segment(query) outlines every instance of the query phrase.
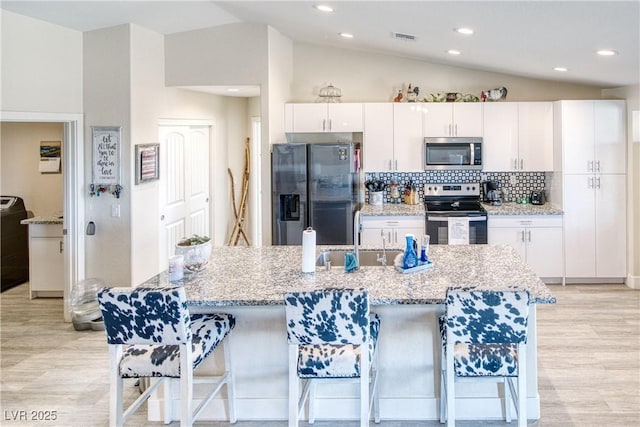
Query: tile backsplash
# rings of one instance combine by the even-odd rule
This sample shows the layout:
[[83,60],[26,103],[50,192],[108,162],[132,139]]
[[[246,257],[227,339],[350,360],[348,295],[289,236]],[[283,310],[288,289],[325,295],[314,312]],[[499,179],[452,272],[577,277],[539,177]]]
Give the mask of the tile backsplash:
[[[499,189],[507,189],[510,195],[510,201],[525,196],[529,195],[531,191],[545,189],[545,172],[485,172],[470,170],[446,170],[444,171],[406,172],[369,172],[365,173],[365,181],[372,179],[380,179],[389,183],[394,176],[398,179],[402,187],[411,180],[417,187],[420,199],[424,197],[423,186],[428,183],[478,183],[488,180],[497,181],[499,184]],[[384,202],[392,202],[388,190],[384,194]],[[368,203],[368,191],[365,198]]]

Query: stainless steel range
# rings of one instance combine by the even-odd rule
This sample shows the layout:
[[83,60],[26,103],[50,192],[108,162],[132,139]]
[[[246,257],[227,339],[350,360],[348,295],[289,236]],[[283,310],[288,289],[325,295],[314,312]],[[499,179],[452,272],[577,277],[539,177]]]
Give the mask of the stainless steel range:
[[487,244],[487,214],[480,201],[480,183],[446,183],[444,184],[425,184],[424,188],[426,215],[426,230],[432,244]]

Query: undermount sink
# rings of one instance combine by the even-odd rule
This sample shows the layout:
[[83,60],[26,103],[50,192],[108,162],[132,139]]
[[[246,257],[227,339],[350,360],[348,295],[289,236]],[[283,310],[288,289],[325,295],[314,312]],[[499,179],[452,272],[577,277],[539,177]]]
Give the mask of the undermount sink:
[[[345,254],[347,252],[353,252],[346,250],[328,250],[320,252],[316,260],[316,266],[326,266],[328,260],[332,266],[344,266]],[[382,266],[382,262],[376,260],[383,255],[383,250],[359,250],[359,263],[360,267]],[[393,266],[393,261],[397,255],[402,253],[402,251],[394,250],[386,250],[386,266]]]

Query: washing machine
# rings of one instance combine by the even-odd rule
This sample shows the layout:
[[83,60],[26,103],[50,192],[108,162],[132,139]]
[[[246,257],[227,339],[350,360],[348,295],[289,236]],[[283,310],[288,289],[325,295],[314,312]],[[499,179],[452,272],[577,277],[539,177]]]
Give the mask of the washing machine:
[[0,265],[1,274],[0,282],[1,292],[25,282],[29,280],[28,225],[21,224],[22,219],[27,219],[28,215],[22,198],[13,196],[0,196],[0,213],[1,219],[0,228],[1,232]]

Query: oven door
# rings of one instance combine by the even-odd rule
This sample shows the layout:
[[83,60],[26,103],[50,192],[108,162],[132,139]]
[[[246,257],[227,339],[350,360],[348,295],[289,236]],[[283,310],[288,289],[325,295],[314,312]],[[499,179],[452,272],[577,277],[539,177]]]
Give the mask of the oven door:
[[487,244],[487,219],[486,214],[475,215],[471,216],[457,216],[435,215],[427,213],[426,226],[427,233],[430,237],[430,243],[435,244],[449,244],[449,225],[450,221],[456,221],[462,218],[468,219],[468,240],[469,244]]

